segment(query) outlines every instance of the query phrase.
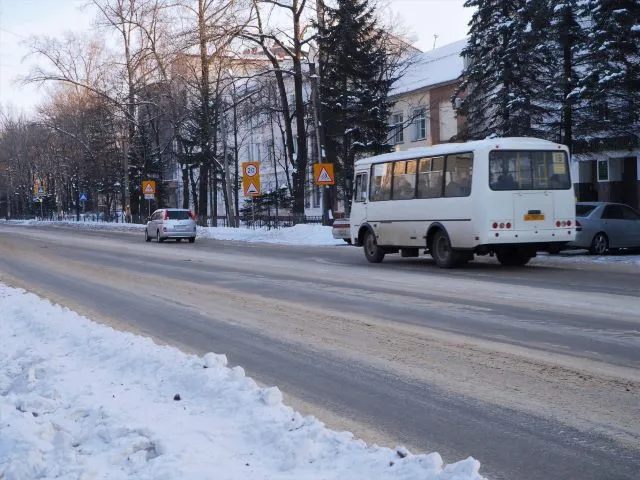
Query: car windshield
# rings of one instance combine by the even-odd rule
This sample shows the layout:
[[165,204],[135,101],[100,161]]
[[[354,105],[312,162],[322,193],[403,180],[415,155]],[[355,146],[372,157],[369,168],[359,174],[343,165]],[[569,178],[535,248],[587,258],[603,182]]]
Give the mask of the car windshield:
[[576,216],[579,217],[586,217],[597,207],[594,205],[583,205],[580,204],[576,205]]
[[190,218],[189,213],[189,211],[185,210],[178,210],[176,211],[172,210],[168,210],[167,213],[167,218],[173,220],[186,220]]

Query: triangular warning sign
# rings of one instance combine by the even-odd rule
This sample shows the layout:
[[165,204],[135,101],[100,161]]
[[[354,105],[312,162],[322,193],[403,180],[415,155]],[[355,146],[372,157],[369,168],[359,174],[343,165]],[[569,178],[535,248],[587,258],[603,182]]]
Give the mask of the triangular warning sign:
[[154,193],[154,189],[152,185],[151,184],[147,184],[144,190],[144,193],[147,194],[152,194]]
[[247,190],[247,194],[258,194],[259,192],[253,182],[250,182],[248,187]]
[[318,175],[317,182],[333,182],[333,180],[330,175],[325,168],[322,168],[320,174]]

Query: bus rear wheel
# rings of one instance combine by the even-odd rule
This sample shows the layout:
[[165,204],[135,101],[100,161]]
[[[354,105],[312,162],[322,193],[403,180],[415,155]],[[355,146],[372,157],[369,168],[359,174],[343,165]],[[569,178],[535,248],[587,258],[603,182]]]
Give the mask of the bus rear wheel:
[[499,262],[504,266],[512,266],[517,267],[526,265],[532,257],[528,252],[521,250],[517,248],[509,248],[496,252],[496,256]]
[[434,235],[430,248],[431,254],[437,266],[441,268],[451,268],[461,264],[461,258],[458,252],[454,251],[447,233],[442,230],[438,230]]
[[385,255],[385,251],[381,247],[377,245],[377,241],[374,232],[369,229],[365,234],[363,245],[365,256],[370,263],[379,263],[383,260]]

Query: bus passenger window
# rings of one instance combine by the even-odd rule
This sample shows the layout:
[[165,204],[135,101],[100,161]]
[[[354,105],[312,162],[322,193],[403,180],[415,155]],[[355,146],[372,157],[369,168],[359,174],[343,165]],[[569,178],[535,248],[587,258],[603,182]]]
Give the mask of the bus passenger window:
[[471,191],[472,167],[472,158],[468,153],[461,155],[451,155],[447,157],[447,184],[445,188],[445,197],[465,197],[470,195]]
[[435,157],[431,158],[424,158],[420,160],[418,176],[418,198],[437,198],[442,196],[442,180],[443,182],[442,170],[444,167],[444,157]]
[[393,200],[405,200],[414,198],[416,170],[416,160],[410,161],[397,161],[394,166],[393,189]]
[[367,175],[363,173],[356,175],[354,195],[354,202],[363,202],[367,200]]
[[391,196],[391,183],[393,162],[389,162],[387,163],[372,165],[371,178],[371,186],[370,199],[373,201],[379,201],[390,200]]

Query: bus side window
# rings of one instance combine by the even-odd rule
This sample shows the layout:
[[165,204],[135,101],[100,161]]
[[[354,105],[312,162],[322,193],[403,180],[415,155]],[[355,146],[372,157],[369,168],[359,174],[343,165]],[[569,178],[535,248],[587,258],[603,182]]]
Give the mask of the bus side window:
[[354,196],[354,202],[363,202],[367,200],[367,176],[365,173],[359,173],[356,177]]
[[457,155],[447,155],[446,170],[447,183],[445,189],[445,197],[462,197],[469,196],[471,191],[472,170],[473,160],[471,154],[461,154]]
[[418,198],[437,198],[442,196],[442,186],[443,178],[442,171],[444,167],[444,157],[434,157],[430,158],[422,158],[420,161],[418,171]]
[[393,162],[388,162],[386,163],[372,165],[371,176],[371,191],[370,200],[375,201],[381,201],[390,200],[391,196],[391,185]]
[[368,198],[368,177],[366,173],[364,173],[360,176],[362,176],[362,182],[361,197],[360,195],[361,201],[366,201]]

